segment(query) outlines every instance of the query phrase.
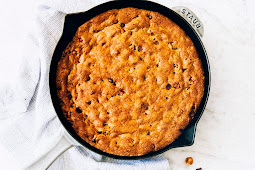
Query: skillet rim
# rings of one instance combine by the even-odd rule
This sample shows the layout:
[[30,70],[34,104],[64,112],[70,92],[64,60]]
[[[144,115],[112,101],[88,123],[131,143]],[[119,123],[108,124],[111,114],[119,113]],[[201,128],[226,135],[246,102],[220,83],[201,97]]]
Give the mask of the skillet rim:
[[[182,147],[187,146],[191,146],[194,142],[196,127],[198,122],[202,115],[207,103],[209,95],[210,89],[210,67],[208,57],[204,46],[198,34],[188,22],[181,16],[177,13],[171,9],[157,3],[153,2],[140,0],[136,1],[128,0],[120,0],[118,1],[110,1],[99,5],[94,7],[87,11],[73,14],[66,15],[64,25],[63,32],[59,41],[54,51],[50,67],[49,78],[49,85],[51,98],[54,108],[61,123],[64,127],[67,132],[79,143],[83,146],[101,155],[117,159],[128,160],[132,160],[143,159],[158,155],[172,148]],[[190,122],[188,126],[184,129],[181,135],[172,143],[156,151],[151,152],[143,155],[137,156],[121,156],[107,153],[100,150],[92,146],[86,142],[75,132],[70,123],[65,117],[62,112],[59,101],[57,95],[56,81],[55,76],[56,78],[57,65],[63,50],[72,39],[79,26],[94,17],[101,13],[105,12],[112,9],[118,9],[126,7],[131,7],[153,11],[157,12],[165,16],[170,19],[183,29],[187,35],[191,38],[196,48],[200,58],[204,72],[205,80],[205,88],[203,97],[198,108],[194,117]]]

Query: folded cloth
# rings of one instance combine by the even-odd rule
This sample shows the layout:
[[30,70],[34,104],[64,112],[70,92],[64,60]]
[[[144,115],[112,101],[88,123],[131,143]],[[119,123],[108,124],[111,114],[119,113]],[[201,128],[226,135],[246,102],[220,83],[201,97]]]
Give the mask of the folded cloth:
[[[2,86],[0,90],[0,142],[17,161],[21,169],[25,169],[45,155],[57,145],[63,134],[64,130],[57,117],[51,101],[49,89],[49,67],[54,50],[63,30],[65,14],[85,11],[105,1],[93,0],[95,1],[69,0],[60,0],[50,1],[39,1],[34,22],[35,28],[28,34],[28,38],[24,43],[25,47],[24,54],[21,61],[19,72],[16,79],[16,82],[9,85]],[[170,169],[169,164],[167,160],[160,155],[149,159],[130,161],[117,160],[100,156],[96,159],[90,151],[83,147],[73,147],[67,151],[55,161],[49,169],[162,169]]]

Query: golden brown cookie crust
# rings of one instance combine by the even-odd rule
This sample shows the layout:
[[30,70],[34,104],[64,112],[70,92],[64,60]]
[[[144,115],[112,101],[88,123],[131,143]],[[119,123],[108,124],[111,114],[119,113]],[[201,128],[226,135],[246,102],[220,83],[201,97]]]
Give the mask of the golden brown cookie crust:
[[180,130],[186,127],[194,115],[200,103],[204,90],[204,76],[200,60],[193,43],[181,28],[169,19],[156,12],[132,8],[124,8],[107,11],[93,18],[79,27],[72,41],[65,50],[58,65],[56,81],[58,90],[58,96],[61,103],[63,112],[81,138],[91,145],[107,153],[124,156],[133,156],[142,155],[162,148],[171,143],[181,134]]

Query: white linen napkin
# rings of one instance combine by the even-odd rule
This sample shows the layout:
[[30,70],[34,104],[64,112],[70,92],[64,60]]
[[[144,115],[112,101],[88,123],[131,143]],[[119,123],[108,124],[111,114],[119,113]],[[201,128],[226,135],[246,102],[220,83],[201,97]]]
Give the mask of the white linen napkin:
[[[38,4],[35,21],[35,28],[29,34],[26,41],[24,42],[25,48],[23,56],[20,64],[20,68],[15,83],[3,85],[0,91],[0,142],[18,162],[21,169],[25,169],[50,151],[58,142],[63,134],[64,130],[57,117],[51,101],[49,89],[49,68],[52,56],[57,43],[62,33],[65,14],[85,11],[106,1],[103,0],[85,1],[79,0],[56,0],[52,1],[42,1]],[[161,169],[170,169],[168,161],[160,155],[149,159],[130,161],[124,161],[112,159],[101,156],[95,160],[89,151],[82,147],[73,147],[66,152],[53,163],[50,169]],[[1,121],[7,122],[3,128],[1,125]]]

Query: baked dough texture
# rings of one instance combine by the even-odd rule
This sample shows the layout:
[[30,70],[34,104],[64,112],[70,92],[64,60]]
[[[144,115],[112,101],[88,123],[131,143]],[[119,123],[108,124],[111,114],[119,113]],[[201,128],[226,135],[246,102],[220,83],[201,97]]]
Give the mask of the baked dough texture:
[[156,12],[133,8],[125,8],[111,10],[96,16],[79,27],[74,37],[65,50],[58,64],[56,80],[58,95],[63,113],[81,138],[91,145],[107,153],[123,156],[137,156],[158,150],[172,143],[181,133],[193,117],[199,105],[204,93],[204,75],[201,63],[194,45],[192,41],[179,26],[166,17]]

